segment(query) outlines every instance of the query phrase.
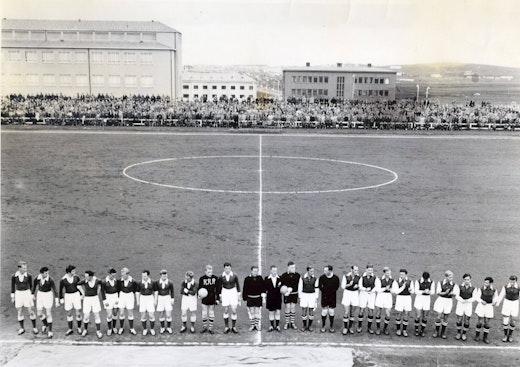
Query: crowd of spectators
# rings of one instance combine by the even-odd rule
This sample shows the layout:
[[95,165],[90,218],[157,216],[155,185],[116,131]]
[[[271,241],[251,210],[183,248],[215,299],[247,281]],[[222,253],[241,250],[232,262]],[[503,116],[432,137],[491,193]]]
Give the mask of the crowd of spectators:
[[478,103],[471,101],[460,104],[442,104],[431,101],[416,102],[411,100],[393,101],[316,101],[309,103],[263,99],[244,101],[235,100],[199,102],[174,101],[165,96],[130,96],[116,97],[105,95],[72,97],[57,95],[35,95],[31,96],[9,95],[3,97],[1,110],[2,124],[43,124],[58,125],[175,126],[244,128],[249,127],[308,128],[360,128],[393,129],[499,129],[511,130],[520,129],[520,105],[493,105],[484,102]]

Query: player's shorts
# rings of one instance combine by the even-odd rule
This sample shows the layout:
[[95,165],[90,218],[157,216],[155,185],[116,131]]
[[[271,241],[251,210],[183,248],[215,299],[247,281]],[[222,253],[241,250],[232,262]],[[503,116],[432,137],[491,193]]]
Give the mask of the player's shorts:
[[124,292],[120,292],[118,305],[119,309],[124,309],[133,310],[135,306],[135,296],[133,292],[125,293]]
[[410,312],[412,309],[412,296],[410,295],[397,295],[396,298],[395,310],[398,312]]
[[342,305],[346,306],[344,307],[351,306],[355,307],[359,306],[359,291],[353,291],[345,289],[343,293],[342,300]]
[[247,307],[261,307],[262,305],[262,297],[260,296],[254,297],[248,296],[246,302]]
[[232,306],[237,306],[238,304],[238,292],[236,288],[233,288],[229,289],[223,288],[222,291],[221,295],[222,305],[223,307]]
[[501,312],[503,316],[516,317],[518,317],[519,311],[519,300],[512,301],[504,298],[502,310]]
[[393,305],[393,298],[391,293],[389,292],[380,292],[376,294],[375,307],[389,309],[391,309]]
[[362,308],[368,308],[373,310],[375,306],[375,301],[376,295],[374,292],[360,291],[359,292],[359,307]]
[[160,312],[165,311],[169,312],[173,310],[172,302],[172,299],[170,295],[159,295],[158,294],[156,311]]
[[53,292],[51,291],[44,292],[40,291],[38,291],[36,295],[36,306],[37,310],[41,310],[45,308],[47,310],[51,309],[53,306],[53,300],[54,302],[53,296]]
[[482,318],[482,317],[490,319],[494,317],[494,308],[492,304],[488,304],[484,305],[482,303],[478,302],[476,307],[475,309],[475,313],[478,317]]
[[33,296],[30,290],[25,290],[21,291],[17,290],[15,292],[15,306],[16,308],[25,307],[34,307]]
[[[109,309],[118,308],[119,306],[119,298],[117,293],[113,293],[111,294],[107,293],[105,294],[106,298],[104,302],[103,301],[104,307],[104,309]],[[105,303],[108,303],[108,306],[105,305]]]
[[336,308],[337,304],[336,294],[335,293],[330,295],[325,296],[324,297],[322,293],[321,302],[321,307],[324,308],[328,308],[332,309]]
[[190,310],[188,311],[195,312],[197,309],[197,296],[193,295],[182,295],[181,304],[181,310],[184,311]]
[[438,313],[449,314],[451,313],[453,306],[453,299],[439,296],[434,303],[434,311]]
[[78,291],[74,293],[65,293],[64,298],[64,307],[65,311],[69,311],[73,309],[77,310],[81,310],[82,307],[81,302],[81,296],[79,291]]
[[297,303],[298,301],[298,293],[296,292],[297,293],[292,293],[287,296],[285,296],[283,297],[284,301],[285,304],[292,303]]
[[431,305],[431,296],[429,295],[419,294],[415,296],[414,307],[416,310],[423,311],[430,311]]
[[91,312],[97,313],[101,311],[101,306],[100,301],[98,296],[97,295],[95,296],[85,296],[83,300],[83,313],[86,315]]
[[316,293],[306,293],[302,292],[301,294],[300,292],[300,307],[303,308],[311,308],[313,309],[317,307],[317,302]]
[[147,313],[152,314],[155,312],[154,297],[153,295],[140,295],[139,304],[139,312],[143,313],[144,312],[149,312]]
[[473,312],[473,303],[471,302],[463,303],[459,301],[458,300],[456,308],[455,313],[457,316],[462,316],[464,315],[468,317],[471,317]]

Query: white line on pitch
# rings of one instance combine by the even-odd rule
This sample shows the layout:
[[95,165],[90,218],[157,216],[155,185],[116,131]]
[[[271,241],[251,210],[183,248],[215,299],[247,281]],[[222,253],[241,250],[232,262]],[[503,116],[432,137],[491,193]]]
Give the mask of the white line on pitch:
[[[263,180],[262,147],[262,137],[260,134],[259,139],[259,194],[258,192],[259,197],[258,212],[259,210],[258,219],[258,259],[259,273],[262,274],[262,252],[263,230]],[[257,333],[257,343],[260,344],[262,343],[262,338],[261,333]]]

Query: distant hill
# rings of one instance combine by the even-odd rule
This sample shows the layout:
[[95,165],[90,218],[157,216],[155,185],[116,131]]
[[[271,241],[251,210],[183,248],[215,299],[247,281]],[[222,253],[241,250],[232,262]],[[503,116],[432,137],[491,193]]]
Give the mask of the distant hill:
[[470,80],[474,82],[483,81],[514,81],[520,84],[520,68],[506,67],[490,65],[474,64],[442,63],[433,63],[429,64],[422,64],[400,65],[398,69],[396,66],[386,66],[395,69],[398,73],[398,78],[415,79],[423,80],[440,79]]

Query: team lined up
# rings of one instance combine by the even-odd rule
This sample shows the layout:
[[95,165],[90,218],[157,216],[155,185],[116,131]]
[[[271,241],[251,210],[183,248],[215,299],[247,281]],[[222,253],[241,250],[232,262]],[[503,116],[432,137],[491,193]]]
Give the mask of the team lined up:
[[[412,303],[415,310],[415,336],[425,336],[432,297],[437,294],[433,307],[437,315],[433,337],[446,339],[448,320],[456,300],[457,340],[466,341],[473,310],[477,317],[475,340],[479,341],[481,332],[485,343],[489,343],[489,320],[494,317],[494,308],[502,303],[504,342],[512,342],[516,319],[519,312],[519,286],[515,275],[511,276],[499,293],[491,277],[485,277],[482,287],[474,287],[469,273],[463,275],[461,285],[455,282],[451,271],[446,271],[443,280],[434,282],[427,271],[415,282],[408,278],[407,269],[400,269],[398,279],[393,279],[390,268],[384,267],[382,277],[375,276],[373,266],[369,264],[362,275],[356,265],[340,279],[334,272],[331,265],[325,266],[323,274],[318,277],[313,266],[308,266],[303,276],[296,272],[296,263],[289,261],[287,271],[279,275],[277,266],[271,266],[268,277],[262,277],[257,266],[252,266],[250,274],[245,278],[241,289],[238,276],[233,272],[229,263],[225,263],[223,273],[219,276],[214,275],[212,265],[207,265],[203,276],[196,282],[192,271],[187,271],[181,286],[181,333],[188,331],[195,333],[196,314],[199,298],[202,306],[202,333],[214,333],[215,306],[221,304],[223,308],[224,333],[237,333],[237,309],[242,300],[246,302],[250,324],[249,331],[261,330],[261,309],[264,304],[268,312],[269,322],[268,331],[282,331],[280,326],[282,303],[284,304],[285,317],[283,329],[296,329],[296,304],[301,307],[302,331],[313,331],[314,312],[321,297],[321,332],[327,332],[326,322],[329,318],[329,332],[335,332],[333,325],[337,303],[337,290],[343,289],[341,304],[344,308],[342,335],[361,333],[366,313],[367,333],[388,335],[391,311],[395,310],[396,335],[406,337]],[[33,283],[25,262],[19,261],[17,272],[12,276],[11,298],[18,312],[19,334],[25,333],[23,308],[28,309],[34,335],[38,333],[36,322],[37,315],[42,322],[42,332],[52,339],[52,308],[63,305],[67,315],[68,328],[65,335],[74,334],[74,314],[78,333],[84,336],[88,334],[90,314],[93,313],[97,337],[102,339],[100,311],[102,303],[106,312],[107,335],[123,334],[126,319],[131,334],[137,334],[134,324],[134,307],[139,309],[143,335],[155,335],[155,313],[159,313],[160,333],[172,333],[172,314],[175,297],[174,286],[166,270],[160,270],[160,279],[153,281],[148,270],[142,271],[140,280],[131,278],[128,268],[122,268],[118,278],[116,269],[110,269],[107,276],[102,279],[96,277],[93,271],[87,270],[82,280],[76,273],[76,267],[69,265],[57,288],[46,267],[42,268]],[[33,313],[35,301],[37,314]]]

